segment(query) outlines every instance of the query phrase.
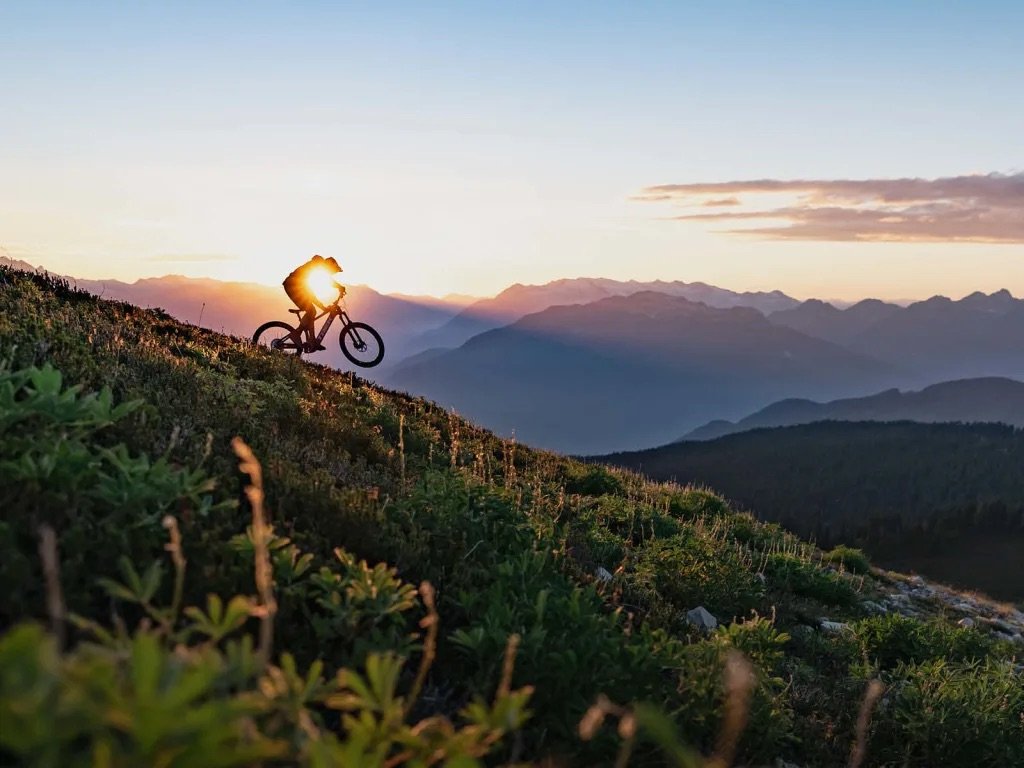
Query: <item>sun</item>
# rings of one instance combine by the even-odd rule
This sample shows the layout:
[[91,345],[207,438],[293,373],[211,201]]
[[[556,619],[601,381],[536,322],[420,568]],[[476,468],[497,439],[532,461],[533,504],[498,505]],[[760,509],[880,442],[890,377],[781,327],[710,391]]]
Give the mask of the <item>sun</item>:
[[340,274],[333,274],[325,268],[314,268],[307,277],[307,286],[316,298],[318,302],[325,306],[333,304],[338,297]]

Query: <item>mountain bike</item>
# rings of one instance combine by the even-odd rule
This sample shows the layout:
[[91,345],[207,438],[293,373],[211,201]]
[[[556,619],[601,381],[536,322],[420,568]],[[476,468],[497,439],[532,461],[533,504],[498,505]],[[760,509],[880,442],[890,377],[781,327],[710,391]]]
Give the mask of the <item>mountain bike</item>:
[[[367,323],[352,321],[345,310],[336,301],[315,316],[306,341],[302,338],[304,331],[301,325],[294,327],[282,321],[271,321],[263,324],[255,332],[251,341],[255,344],[296,356],[325,349],[322,342],[336,318],[341,318],[342,324],[339,339],[340,348],[345,357],[356,366],[368,368],[378,365],[384,357],[384,345],[381,335]],[[328,318],[316,335],[312,332],[316,322],[325,316]],[[299,309],[290,309],[298,321],[303,311]]]

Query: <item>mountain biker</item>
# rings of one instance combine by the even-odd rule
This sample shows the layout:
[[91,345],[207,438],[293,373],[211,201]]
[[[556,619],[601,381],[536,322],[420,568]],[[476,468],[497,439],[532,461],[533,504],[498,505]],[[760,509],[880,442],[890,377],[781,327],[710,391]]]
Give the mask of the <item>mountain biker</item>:
[[[316,342],[314,335],[314,323],[317,313],[317,307],[324,309],[345,295],[346,289],[337,282],[337,275],[344,271],[333,257],[325,258],[316,254],[311,259],[294,270],[287,276],[282,285],[287,295],[302,312],[299,316],[299,327],[306,335],[308,351],[324,350],[324,346]],[[336,299],[329,296],[335,288],[338,292]]]

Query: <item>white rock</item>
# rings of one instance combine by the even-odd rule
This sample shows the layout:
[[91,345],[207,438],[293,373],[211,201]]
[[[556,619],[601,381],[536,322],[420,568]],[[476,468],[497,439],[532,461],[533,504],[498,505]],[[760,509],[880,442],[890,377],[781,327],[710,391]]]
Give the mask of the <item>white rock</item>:
[[595,575],[598,580],[604,583],[610,582],[613,578],[613,574],[606,569],[602,566],[598,566],[595,572]]
[[958,626],[965,628],[970,628],[976,626],[976,621],[970,617],[964,617],[957,622]]
[[709,632],[714,630],[718,626],[718,622],[716,618],[702,606],[689,610],[686,614],[686,619],[688,623],[701,629]]
[[833,634],[839,633],[849,629],[849,624],[827,620],[821,620],[819,624],[820,628],[824,631]]

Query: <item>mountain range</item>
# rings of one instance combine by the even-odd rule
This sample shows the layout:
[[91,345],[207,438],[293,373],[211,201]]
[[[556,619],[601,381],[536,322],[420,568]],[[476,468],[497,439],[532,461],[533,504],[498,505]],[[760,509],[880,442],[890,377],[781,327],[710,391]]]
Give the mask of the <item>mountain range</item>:
[[423,356],[399,366],[384,380],[390,385],[430,397],[498,431],[538,445],[567,452],[587,452],[664,442],[678,436],[680,425],[698,426],[707,413],[741,414],[766,400],[793,394],[810,397],[839,392],[851,395],[875,387],[896,375],[894,367],[768,321],[760,311],[747,307],[721,308],[649,291],[579,305],[555,306],[527,316],[509,326],[482,333],[456,349]]
[[1011,379],[991,377],[943,382],[915,392],[902,392],[897,389],[890,389],[872,396],[844,399],[823,403],[802,399],[787,399],[772,404],[736,422],[721,420],[713,421],[687,434],[683,440],[712,440],[726,435],[758,428],[789,426],[820,421],[910,421],[919,422],[1002,423],[1024,428],[1024,382]]
[[924,384],[945,380],[981,376],[1024,378],[1024,300],[1014,298],[1006,289],[987,295],[978,291],[958,301],[938,296],[903,307],[876,301],[864,301],[844,310],[816,301],[808,301],[795,308],[774,313],[770,317],[773,322],[842,344],[851,350],[900,367]]
[[412,343],[420,351],[453,348],[481,333],[510,324],[528,315],[559,305],[586,304],[608,298],[646,292],[655,292],[702,302],[712,307],[727,308],[742,306],[755,308],[766,314],[799,306],[799,301],[779,291],[763,292],[736,292],[699,282],[689,283],[681,281],[620,281],[602,278],[562,279],[539,285],[514,284],[493,297],[474,302],[442,326],[427,332]]

